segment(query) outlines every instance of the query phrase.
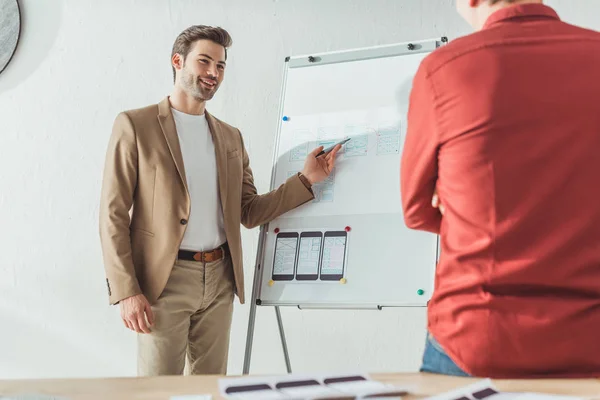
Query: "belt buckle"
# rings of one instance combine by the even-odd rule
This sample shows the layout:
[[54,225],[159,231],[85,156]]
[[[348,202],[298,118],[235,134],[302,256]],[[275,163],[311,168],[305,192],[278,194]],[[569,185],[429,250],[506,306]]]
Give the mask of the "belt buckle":
[[[206,263],[210,261],[207,261],[207,256],[210,252],[210,254],[214,254],[214,250],[210,250],[212,251],[203,251],[202,254],[202,262]],[[210,262],[212,262],[211,260]]]

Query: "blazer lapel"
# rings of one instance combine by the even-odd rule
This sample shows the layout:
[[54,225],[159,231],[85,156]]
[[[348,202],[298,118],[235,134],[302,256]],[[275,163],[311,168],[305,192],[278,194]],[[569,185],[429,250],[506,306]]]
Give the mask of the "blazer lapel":
[[223,142],[223,136],[220,124],[212,115],[205,111],[206,118],[209,126],[212,137],[215,150],[216,162],[221,203],[223,211],[225,210],[227,195],[227,150],[225,145]]
[[186,177],[182,153],[174,119],[171,110],[170,102],[168,96],[158,104],[159,111],[158,120],[164,135],[171,154],[174,161],[180,177],[189,197],[189,192]]

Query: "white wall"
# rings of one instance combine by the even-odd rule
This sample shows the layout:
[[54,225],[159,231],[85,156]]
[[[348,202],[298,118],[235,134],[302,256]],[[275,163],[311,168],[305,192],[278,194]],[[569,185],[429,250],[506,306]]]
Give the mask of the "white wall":
[[[265,192],[269,185],[282,65],[285,56],[445,36],[451,39],[470,31],[455,14],[452,0],[128,0],[21,0],[24,20],[23,37],[12,63],[0,77],[0,378],[119,376],[136,374],[135,335],[122,327],[117,308],[108,306],[98,235],[98,203],[105,148],[114,117],[119,111],[160,101],[171,89],[170,50],[175,36],[187,26],[198,23],[224,26],[234,36],[225,83],[208,108],[218,116],[243,130],[259,190]],[[425,332],[425,309],[415,308],[375,312],[282,310],[293,365],[296,372],[333,370],[410,371],[418,370]],[[279,373],[285,371],[273,308],[259,308],[251,373]],[[550,2],[569,21],[598,29],[600,5],[596,0],[557,0]],[[236,304],[232,335],[229,373],[241,374],[249,307]],[[249,298],[259,230],[243,231],[247,285]]]

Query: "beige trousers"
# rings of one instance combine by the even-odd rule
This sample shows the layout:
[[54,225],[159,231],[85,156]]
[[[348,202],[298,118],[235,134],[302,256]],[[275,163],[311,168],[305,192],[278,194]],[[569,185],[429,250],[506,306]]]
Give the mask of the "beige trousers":
[[155,322],[150,334],[138,334],[138,375],[143,376],[170,375],[183,375],[187,355],[189,373],[194,375],[199,374],[226,374],[231,323],[232,319],[234,290],[233,268],[230,256],[227,251],[223,259],[211,263],[177,260],[164,290],[152,308],[155,318]]

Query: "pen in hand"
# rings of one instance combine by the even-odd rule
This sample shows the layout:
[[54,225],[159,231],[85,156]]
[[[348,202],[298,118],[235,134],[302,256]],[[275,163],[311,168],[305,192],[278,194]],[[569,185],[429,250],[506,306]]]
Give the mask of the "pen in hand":
[[342,145],[348,142],[352,138],[347,138],[323,150],[316,155],[317,158],[322,155],[330,152],[338,145]]

